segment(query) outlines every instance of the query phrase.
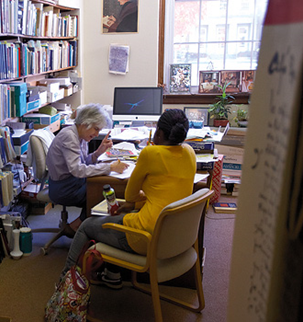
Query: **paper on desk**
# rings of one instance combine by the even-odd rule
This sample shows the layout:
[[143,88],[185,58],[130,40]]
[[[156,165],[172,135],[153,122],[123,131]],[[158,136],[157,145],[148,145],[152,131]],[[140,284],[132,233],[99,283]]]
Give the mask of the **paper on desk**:
[[129,164],[129,167],[121,174],[118,173],[113,171],[110,172],[109,176],[114,177],[120,179],[124,179],[129,178],[131,174],[135,167],[135,163],[133,162],[123,162]]
[[137,149],[136,149],[134,144],[130,142],[121,142],[116,144],[112,147],[119,149],[127,150],[131,150],[135,155],[138,155],[138,153]]
[[201,163],[205,163],[214,162],[218,160],[219,159],[214,159],[214,154],[206,154],[200,153],[202,154],[196,154],[196,162]]
[[112,132],[111,137],[111,139],[116,140],[129,141],[138,140],[142,140],[146,138],[148,138],[149,134],[142,131],[137,130],[127,129],[128,130],[124,130],[120,133],[114,134]]
[[210,127],[204,127],[200,129],[189,129],[187,135],[186,139],[188,140],[191,139],[203,139],[203,141],[214,142],[220,142],[226,131],[222,132],[221,133],[219,129],[217,130],[210,129]]
[[194,183],[196,183],[207,178],[209,175],[209,173],[204,174],[196,173],[194,179]]

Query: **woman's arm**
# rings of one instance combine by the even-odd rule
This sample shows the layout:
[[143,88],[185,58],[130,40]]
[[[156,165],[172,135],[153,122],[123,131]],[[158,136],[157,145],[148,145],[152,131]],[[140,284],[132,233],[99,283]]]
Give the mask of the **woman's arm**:
[[144,193],[142,189],[143,184],[148,173],[148,149],[144,148],[141,152],[139,156],[137,161],[136,166],[133,171],[130,178],[129,178],[125,192],[125,198],[127,202],[138,202],[143,201],[146,199]]
[[95,163],[97,162],[99,156],[105,152],[105,151],[113,146],[113,143],[111,139],[109,139],[109,134],[110,136],[111,131],[109,131],[102,141],[98,148],[92,153],[92,162]]

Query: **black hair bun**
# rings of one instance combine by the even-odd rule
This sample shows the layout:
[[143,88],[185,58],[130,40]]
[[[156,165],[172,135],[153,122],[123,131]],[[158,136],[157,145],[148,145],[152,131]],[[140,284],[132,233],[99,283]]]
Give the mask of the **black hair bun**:
[[176,123],[172,128],[170,134],[169,139],[172,143],[177,144],[182,143],[185,139],[187,135],[187,130],[182,123]]

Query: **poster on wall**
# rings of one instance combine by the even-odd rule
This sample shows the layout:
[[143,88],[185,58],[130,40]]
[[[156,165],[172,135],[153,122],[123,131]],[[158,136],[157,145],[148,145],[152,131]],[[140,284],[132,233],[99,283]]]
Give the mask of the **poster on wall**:
[[122,32],[133,33],[138,33],[138,10],[139,0],[102,0],[102,33],[118,33]]
[[109,73],[124,75],[128,72],[129,60],[129,50],[130,50],[129,46],[116,44],[110,44],[109,51]]

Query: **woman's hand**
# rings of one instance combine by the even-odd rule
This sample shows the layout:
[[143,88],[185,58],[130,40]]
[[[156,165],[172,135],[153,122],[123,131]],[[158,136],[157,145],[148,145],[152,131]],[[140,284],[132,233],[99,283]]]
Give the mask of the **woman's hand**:
[[103,153],[108,149],[112,147],[113,145],[113,143],[111,139],[109,139],[109,134],[110,136],[111,131],[109,131],[102,141],[98,148],[95,152],[95,153],[97,157],[101,155]]
[[120,201],[120,206],[115,212],[115,214],[126,213],[128,213],[135,209],[135,203],[130,202],[126,202],[122,203]]
[[110,170],[118,173],[124,173],[122,172],[130,166],[126,163],[122,162],[119,160],[116,161],[111,163],[110,166]]
[[112,15],[110,16],[108,17],[110,18],[108,18],[110,22],[110,26],[111,25],[116,22],[116,18]]

